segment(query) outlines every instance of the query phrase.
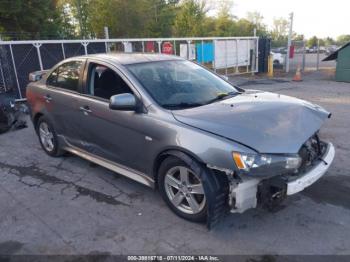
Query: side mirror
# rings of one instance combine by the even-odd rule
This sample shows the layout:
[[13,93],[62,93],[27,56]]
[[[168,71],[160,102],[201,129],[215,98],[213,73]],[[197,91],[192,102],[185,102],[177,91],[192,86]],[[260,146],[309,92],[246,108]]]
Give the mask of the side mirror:
[[115,95],[110,98],[109,108],[113,110],[130,111],[135,111],[137,108],[137,101],[134,95],[129,93],[125,93],[121,94]]
[[31,82],[35,82],[41,80],[42,78],[49,70],[42,70],[44,71],[39,71],[31,72],[29,75],[29,81]]

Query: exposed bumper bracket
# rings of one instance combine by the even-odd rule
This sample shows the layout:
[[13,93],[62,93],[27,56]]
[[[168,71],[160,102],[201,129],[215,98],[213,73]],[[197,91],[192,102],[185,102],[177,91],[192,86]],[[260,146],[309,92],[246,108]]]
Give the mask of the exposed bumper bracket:
[[332,143],[328,143],[326,152],[321,161],[314,167],[308,172],[304,174],[296,179],[287,183],[287,195],[292,195],[301,191],[315,182],[324,175],[329,168],[333,160],[335,155],[335,151],[334,147]]

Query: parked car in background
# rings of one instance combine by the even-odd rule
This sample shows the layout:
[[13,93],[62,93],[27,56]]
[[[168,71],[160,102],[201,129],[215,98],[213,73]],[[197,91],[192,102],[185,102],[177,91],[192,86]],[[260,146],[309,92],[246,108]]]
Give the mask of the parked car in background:
[[334,146],[329,142],[323,141],[318,132],[325,120],[330,117],[330,113],[318,105],[287,96],[255,90],[245,90],[233,85],[214,73],[199,65],[175,56],[142,54],[102,54],[70,58],[59,63],[47,72],[35,72],[29,76],[33,81],[27,87],[27,97],[33,123],[43,150],[50,156],[58,156],[65,152],[70,152],[150,187],[159,189],[160,194],[172,211],[181,217],[193,221],[207,221],[210,228],[227,209],[237,214],[259,205],[272,208],[288,196],[300,192],[323,176],[334,159]]
[[334,45],[330,45],[332,46],[328,46],[326,49],[326,54],[329,55],[334,52],[338,49],[338,46]]
[[270,52],[273,58],[273,63],[275,66],[284,65],[284,59],[285,55],[280,53]]

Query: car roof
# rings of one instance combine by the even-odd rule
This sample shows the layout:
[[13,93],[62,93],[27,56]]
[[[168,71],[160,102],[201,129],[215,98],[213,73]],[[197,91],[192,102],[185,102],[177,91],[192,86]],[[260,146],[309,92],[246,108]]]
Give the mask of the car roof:
[[184,60],[184,59],[177,56],[160,54],[154,54],[134,53],[110,53],[106,54],[93,54],[77,57],[74,58],[94,58],[98,59],[107,60],[114,63],[123,65],[140,63],[151,62],[161,61],[178,60]]

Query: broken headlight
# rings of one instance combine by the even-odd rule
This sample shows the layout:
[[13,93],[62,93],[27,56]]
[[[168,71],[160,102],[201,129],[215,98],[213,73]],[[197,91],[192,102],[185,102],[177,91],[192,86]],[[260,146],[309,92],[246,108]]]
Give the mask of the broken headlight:
[[255,154],[247,153],[233,152],[233,158],[236,165],[238,169],[248,171],[251,169],[258,168],[262,167],[275,166],[281,167],[290,170],[297,169],[300,167],[302,160],[298,155],[290,155],[286,156],[282,155],[264,154]]

